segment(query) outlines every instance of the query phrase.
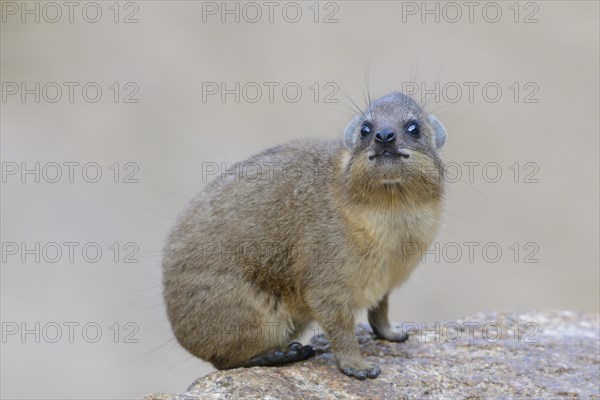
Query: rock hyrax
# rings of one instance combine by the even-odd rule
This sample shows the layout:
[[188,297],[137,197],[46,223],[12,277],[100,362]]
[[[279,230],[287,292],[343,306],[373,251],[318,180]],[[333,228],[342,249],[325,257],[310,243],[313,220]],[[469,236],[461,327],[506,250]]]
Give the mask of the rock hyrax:
[[447,137],[442,124],[405,94],[394,92],[375,101],[350,122],[341,141],[295,141],[268,149],[222,172],[195,198],[179,218],[169,237],[164,251],[163,270],[164,296],[171,325],[180,344],[193,354],[211,363],[218,369],[282,364],[306,359],[314,354],[312,347],[293,342],[314,320],[323,328],[331,343],[338,366],[343,373],[361,379],[378,377],[381,368],[361,357],[354,331],[356,310],[368,308],[368,319],[376,335],[385,340],[402,342],[408,335],[392,330],[387,315],[389,293],[407,279],[438,231],[443,205],[443,164],[437,153]]

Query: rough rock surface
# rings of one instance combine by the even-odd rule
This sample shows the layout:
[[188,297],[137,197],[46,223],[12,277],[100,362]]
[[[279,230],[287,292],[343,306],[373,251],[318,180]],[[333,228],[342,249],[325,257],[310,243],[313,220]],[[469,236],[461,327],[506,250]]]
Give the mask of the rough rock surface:
[[156,394],[145,396],[145,400],[174,399],[178,400],[258,398],[263,399],[350,399],[457,398],[535,398],[600,399],[600,344],[598,315],[563,311],[518,313],[500,312],[476,314],[457,321],[440,322],[437,330],[435,324],[407,323],[395,327],[412,333],[407,343],[394,343],[375,339],[369,326],[358,324],[356,331],[362,354],[370,360],[379,362],[382,372],[378,379],[361,381],[344,375],[336,368],[329,344],[322,335],[312,339],[318,355],[310,360],[283,367],[258,367],[215,372],[196,380],[184,394]]

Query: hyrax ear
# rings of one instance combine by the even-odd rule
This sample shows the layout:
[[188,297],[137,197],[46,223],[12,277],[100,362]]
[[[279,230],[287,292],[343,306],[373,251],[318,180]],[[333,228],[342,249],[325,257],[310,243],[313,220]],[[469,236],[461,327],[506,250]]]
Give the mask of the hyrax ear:
[[347,147],[352,148],[354,144],[354,135],[357,128],[357,126],[360,121],[360,117],[358,116],[357,116],[349,123],[345,129],[344,134],[344,142]]
[[429,120],[434,130],[434,138],[435,144],[437,149],[441,148],[446,142],[447,134],[446,130],[443,124],[433,115],[429,115]]

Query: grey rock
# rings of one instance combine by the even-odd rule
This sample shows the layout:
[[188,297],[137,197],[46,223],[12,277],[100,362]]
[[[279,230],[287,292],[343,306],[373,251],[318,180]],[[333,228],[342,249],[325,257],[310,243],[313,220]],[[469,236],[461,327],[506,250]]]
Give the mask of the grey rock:
[[318,354],[310,360],[282,367],[254,367],[215,372],[198,379],[182,394],[155,394],[144,396],[144,400],[236,399],[240,398],[261,399],[364,399],[445,398],[455,399],[486,398],[535,398],[600,399],[600,340],[599,315],[564,311],[518,313],[508,312],[479,313],[456,321],[447,321],[436,324],[411,323],[395,324],[396,329],[411,333],[411,337],[405,343],[394,343],[376,339],[368,325],[359,324],[355,330],[363,356],[380,364],[382,371],[378,379],[361,381],[343,375],[336,367],[329,343],[323,335],[314,336],[312,343]]

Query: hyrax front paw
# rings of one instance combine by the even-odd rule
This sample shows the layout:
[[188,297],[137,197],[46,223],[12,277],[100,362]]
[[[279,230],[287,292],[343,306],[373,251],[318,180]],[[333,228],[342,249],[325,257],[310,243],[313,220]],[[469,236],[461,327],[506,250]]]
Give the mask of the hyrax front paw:
[[343,362],[339,364],[341,370],[345,375],[352,376],[360,380],[365,380],[367,377],[373,379],[378,377],[381,371],[380,366],[374,363],[368,362],[361,359],[356,360],[350,360]]

